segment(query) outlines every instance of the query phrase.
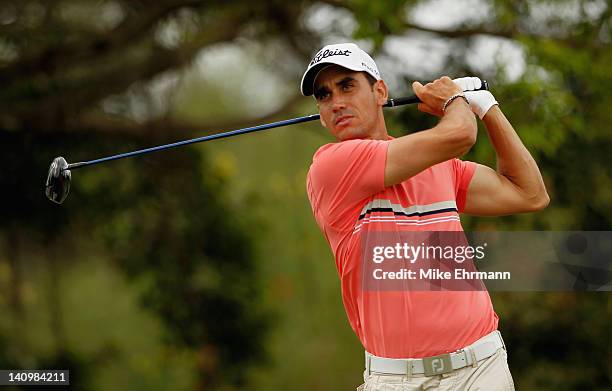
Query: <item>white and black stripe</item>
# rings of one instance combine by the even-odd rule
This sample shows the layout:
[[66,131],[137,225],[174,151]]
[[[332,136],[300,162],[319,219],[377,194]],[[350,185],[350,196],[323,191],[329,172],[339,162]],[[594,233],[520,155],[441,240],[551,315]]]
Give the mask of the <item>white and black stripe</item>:
[[390,201],[386,199],[375,199],[364,206],[358,220],[364,219],[369,214],[373,212],[393,212],[394,215],[399,216],[413,217],[414,216],[423,216],[447,212],[458,212],[455,200],[445,201],[424,205],[412,205],[408,207],[404,207],[399,204],[394,204]]
[[[434,217],[419,218],[423,216],[428,216],[441,213],[454,212],[458,213],[458,209],[454,200],[446,201],[423,205],[412,205],[408,207],[404,207],[399,204],[394,204],[386,199],[375,199],[365,205],[354,228],[353,234],[359,232],[363,226],[372,223],[395,223],[396,225],[413,226],[420,226],[453,221],[460,222],[459,214]],[[393,215],[372,216],[371,214],[377,212],[392,212]],[[415,219],[410,219],[406,217],[418,217]]]

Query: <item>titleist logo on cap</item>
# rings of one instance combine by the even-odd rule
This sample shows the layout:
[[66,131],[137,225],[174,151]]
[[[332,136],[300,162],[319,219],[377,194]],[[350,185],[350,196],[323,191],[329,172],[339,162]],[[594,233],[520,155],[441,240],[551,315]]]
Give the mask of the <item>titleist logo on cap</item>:
[[332,50],[327,49],[317,53],[317,54],[310,63],[309,66],[311,66],[321,61],[326,58],[339,55],[348,56],[352,53],[350,50],[342,50],[338,49]]

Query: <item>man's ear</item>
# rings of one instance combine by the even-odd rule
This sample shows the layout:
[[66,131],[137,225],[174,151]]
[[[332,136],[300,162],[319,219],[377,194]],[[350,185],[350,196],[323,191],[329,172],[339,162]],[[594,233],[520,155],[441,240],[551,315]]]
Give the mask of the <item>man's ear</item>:
[[381,106],[385,104],[388,100],[388,88],[385,82],[381,79],[382,80],[377,80],[375,84],[373,86],[374,92],[376,96],[377,104],[381,105]]

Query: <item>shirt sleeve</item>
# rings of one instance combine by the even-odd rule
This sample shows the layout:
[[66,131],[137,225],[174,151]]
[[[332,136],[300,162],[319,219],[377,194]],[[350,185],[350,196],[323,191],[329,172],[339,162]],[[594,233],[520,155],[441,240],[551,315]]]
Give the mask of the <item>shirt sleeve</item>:
[[325,223],[339,229],[345,229],[354,225],[354,219],[359,215],[361,206],[366,199],[384,189],[384,175],[387,150],[389,141],[375,140],[350,140],[326,145],[319,149],[313,158],[313,162],[308,173],[308,194],[315,216],[325,218]]
[[459,213],[463,212],[465,208],[468,187],[477,167],[477,163],[469,161],[465,161],[455,158],[453,161],[453,172],[455,180],[455,194],[457,206]]

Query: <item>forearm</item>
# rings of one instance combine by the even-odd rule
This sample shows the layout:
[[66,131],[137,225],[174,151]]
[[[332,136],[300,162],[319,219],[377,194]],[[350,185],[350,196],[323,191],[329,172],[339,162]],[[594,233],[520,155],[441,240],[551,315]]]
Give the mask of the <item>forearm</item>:
[[437,112],[443,117],[436,126],[430,129],[394,139],[389,144],[385,169],[385,186],[395,185],[438,163],[463,155],[475,144],[477,130],[475,118],[466,102],[459,97],[449,104],[445,112],[441,111],[441,105]]
[[483,118],[489,137],[497,156],[497,172],[505,177],[513,183],[526,199],[534,201],[548,199],[548,197],[542,176],[536,162],[522,142],[512,126],[498,106],[493,106]]
[[[432,130],[441,136],[444,144],[451,144],[451,148],[450,155],[445,157],[443,161],[451,158],[458,157],[466,153],[473,146],[476,141],[477,133],[477,125],[475,117],[471,111],[469,106],[463,99],[459,98],[452,102],[448,107],[444,115],[438,124]],[[458,140],[457,146],[453,145],[453,140]]]

